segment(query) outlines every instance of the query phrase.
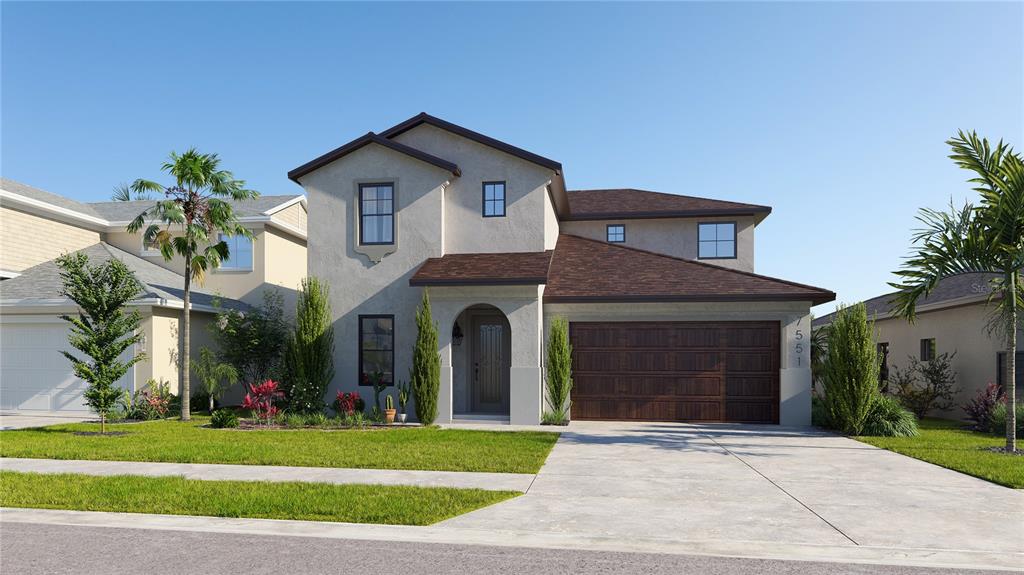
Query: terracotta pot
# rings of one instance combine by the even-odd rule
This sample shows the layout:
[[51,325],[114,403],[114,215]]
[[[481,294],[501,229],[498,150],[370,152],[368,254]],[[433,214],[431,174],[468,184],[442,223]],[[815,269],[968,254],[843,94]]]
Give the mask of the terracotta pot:
[[388,425],[393,424],[395,419],[396,413],[396,409],[387,409],[384,411],[385,415],[385,420]]

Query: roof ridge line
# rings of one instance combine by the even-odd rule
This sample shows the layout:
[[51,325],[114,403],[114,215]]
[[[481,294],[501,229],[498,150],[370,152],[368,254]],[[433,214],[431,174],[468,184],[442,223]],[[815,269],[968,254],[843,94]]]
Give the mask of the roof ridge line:
[[832,291],[807,284],[800,283],[746,271],[733,269],[708,263],[655,252],[638,248],[627,246],[615,245],[605,242],[572,234],[560,234],[600,245],[618,249],[628,250],[636,252],[705,267],[717,270],[735,273],[740,275],[773,281],[807,289],[813,290],[828,294],[835,294]]

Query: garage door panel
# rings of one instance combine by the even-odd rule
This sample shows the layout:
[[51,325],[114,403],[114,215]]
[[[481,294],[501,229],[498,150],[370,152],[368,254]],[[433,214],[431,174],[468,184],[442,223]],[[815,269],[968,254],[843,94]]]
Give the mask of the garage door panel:
[[620,419],[631,420],[777,422],[779,351],[779,324],[771,322],[660,322],[582,323],[574,322],[570,325],[575,383],[572,400],[572,417],[579,419]]

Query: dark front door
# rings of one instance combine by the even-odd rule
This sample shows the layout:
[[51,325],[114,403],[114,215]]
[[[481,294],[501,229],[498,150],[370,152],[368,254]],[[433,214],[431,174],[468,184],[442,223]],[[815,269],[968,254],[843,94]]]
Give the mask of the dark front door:
[[502,315],[489,316],[476,316],[473,320],[473,357],[471,377],[471,389],[472,411],[480,413],[498,413],[507,414],[509,410],[509,381],[511,346],[510,335],[507,322]]
[[587,323],[573,322],[570,327],[573,358],[572,418],[670,421],[778,423],[779,414],[780,325],[776,322],[629,322]]

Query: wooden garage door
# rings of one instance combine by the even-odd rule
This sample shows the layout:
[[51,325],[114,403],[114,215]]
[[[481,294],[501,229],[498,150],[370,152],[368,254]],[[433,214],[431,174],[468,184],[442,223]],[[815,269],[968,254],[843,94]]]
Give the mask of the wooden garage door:
[[600,323],[572,322],[569,335],[573,346],[573,365],[572,418],[668,421],[736,422],[778,423],[780,340],[779,322],[686,322]]

